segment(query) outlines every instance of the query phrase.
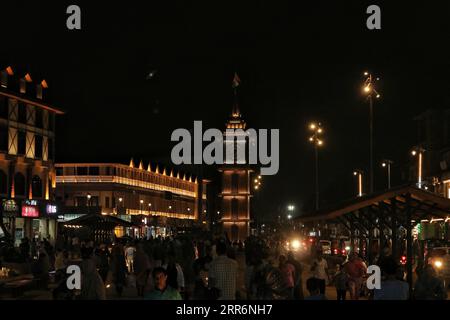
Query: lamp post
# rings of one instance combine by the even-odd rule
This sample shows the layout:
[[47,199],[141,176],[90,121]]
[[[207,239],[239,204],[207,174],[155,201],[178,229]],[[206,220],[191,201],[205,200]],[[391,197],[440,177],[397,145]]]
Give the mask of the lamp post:
[[358,177],[358,196],[361,197],[362,197],[363,193],[363,183],[362,181],[363,171],[358,169],[353,172],[353,175]]
[[318,148],[322,146],[323,145],[323,141],[320,137],[323,132],[322,128],[321,123],[312,123],[309,125],[309,129],[313,131],[313,135],[309,138],[309,141],[314,144],[315,162],[315,210],[318,211],[319,209],[319,178],[318,157]]
[[417,184],[418,188],[422,188],[422,183],[423,185],[422,179],[423,171],[422,173],[423,158],[423,154],[425,151],[426,150],[419,146],[413,148],[412,153],[411,151],[412,156],[417,156],[418,158],[418,167],[417,180]]
[[388,189],[392,188],[391,187],[391,166],[393,163],[393,161],[387,159],[382,162],[382,166],[383,168],[387,168],[388,185]]
[[87,206],[90,207],[91,201],[91,197],[92,197],[90,193],[88,193],[87,196]]
[[[366,96],[369,103],[369,122],[370,140],[369,144],[370,152],[369,187],[370,193],[373,193],[374,188],[373,165],[373,95],[376,99],[380,99],[380,95],[375,88],[373,76],[368,72],[364,72],[365,79],[363,86],[363,91]],[[378,77],[374,80],[378,81],[379,79]]]

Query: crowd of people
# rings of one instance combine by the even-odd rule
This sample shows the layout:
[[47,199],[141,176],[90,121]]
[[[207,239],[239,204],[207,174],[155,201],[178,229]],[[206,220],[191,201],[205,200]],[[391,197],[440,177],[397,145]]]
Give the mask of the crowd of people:
[[[300,262],[294,252],[283,250],[280,241],[275,239],[251,236],[244,242],[231,243],[226,236],[213,238],[183,236],[149,239],[117,239],[112,243],[97,243],[81,240],[77,237],[62,237],[52,245],[48,238],[41,241],[23,239],[16,253],[16,259],[27,265],[41,289],[52,289],[53,299],[114,299],[123,297],[126,289],[126,298],[157,300],[230,300],[238,299],[255,300],[327,300],[326,286],[335,286],[337,300],[346,300],[348,292],[350,300],[358,300],[363,293],[368,299],[381,300],[432,299],[447,299],[447,290],[431,265],[427,265],[418,274],[414,289],[410,291],[403,268],[387,253],[379,257],[378,264],[382,271],[381,289],[368,290],[365,282],[367,275],[367,264],[355,253],[351,253],[345,262],[328,266],[333,262],[319,251]],[[81,291],[69,290],[66,283],[69,276],[65,269],[72,264],[80,265],[81,272]],[[304,284],[307,290],[305,295]]]

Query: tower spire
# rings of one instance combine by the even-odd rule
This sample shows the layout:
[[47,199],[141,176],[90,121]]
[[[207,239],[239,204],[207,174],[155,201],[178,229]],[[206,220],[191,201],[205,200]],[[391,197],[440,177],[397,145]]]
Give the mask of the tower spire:
[[234,74],[233,82],[232,80],[232,85],[234,93],[234,99],[232,111],[232,117],[235,118],[240,118],[241,114],[240,114],[238,97],[237,94],[237,88],[240,84],[240,79],[236,72]]

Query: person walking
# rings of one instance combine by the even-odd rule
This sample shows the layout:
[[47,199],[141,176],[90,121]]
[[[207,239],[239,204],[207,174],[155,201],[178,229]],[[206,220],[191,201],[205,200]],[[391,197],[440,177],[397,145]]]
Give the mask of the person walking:
[[217,288],[220,292],[220,296],[219,300],[236,300],[236,289],[237,275],[238,265],[236,261],[227,257],[227,244],[223,241],[219,241],[216,245],[216,249],[217,257],[213,259],[212,264],[211,262],[209,273],[209,277],[208,281],[211,288]]
[[358,300],[360,295],[361,287],[363,282],[363,278],[367,272],[367,267],[363,261],[359,258],[357,253],[353,251],[350,255],[349,261],[344,264],[344,271],[348,274],[349,278],[348,282],[349,284],[349,288],[350,296],[352,300]]
[[318,250],[316,254],[317,258],[313,260],[313,263],[311,269],[313,278],[319,279],[318,280],[319,290],[321,295],[325,295],[325,292],[327,281],[329,281],[328,269],[328,265],[326,260],[323,257],[322,251]]
[[300,299],[300,300],[304,299],[302,273],[303,273],[303,269],[302,265],[299,261],[295,259],[293,251],[289,251],[287,257],[287,261],[295,267],[295,276],[294,295],[294,299]]
[[295,282],[295,268],[292,264],[288,262],[286,256],[280,254],[279,259],[279,268],[282,274],[288,290],[290,294],[290,298],[293,298]]
[[374,289],[374,300],[407,300],[409,296],[409,286],[407,282],[398,279],[398,274],[399,266],[396,262],[394,258],[389,258],[384,260],[382,271],[384,278],[381,283],[381,289]]
[[414,299],[419,300],[445,300],[447,297],[447,291],[444,284],[443,280],[438,278],[436,271],[432,265],[428,264],[424,268],[419,276],[414,289]]
[[81,267],[82,276],[81,279],[81,293],[79,298],[82,300],[106,300],[106,296],[105,287],[104,283],[99,274],[96,268],[96,264],[93,258],[93,252],[92,248],[85,248],[81,253],[83,261],[82,260]]
[[144,295],[144,290],[148,283],[148,279],[150,274],[152,270],[152,267],[150,259],[146,252],[144,251],[142,243],[137,245],[137,246],[133,264],[134,264],[134,271],[136,275],[136,287],[138,292],[138,296],[143,297]]
[[123,292],[123,287],[125,286],[127,269],[124,253],[123,246],[119,244],[113,248],[112,253],[112,277],[115,288],[118,296],[121,297]]
[[136,250],[135,246],[131,243],[126,247],[125,252],[125,254],[126,264],[128,268],[128,273],[130,273],[134,272],[134,268],[133,265],[134,261],[134,257]]
[[346,296],[348,284],[348,275],[342,270],[342,266],[338,263],[336,266],[336,272],[334,276],[332,281],[335,286],[337,294],[337,300],[339,301],[343,300],[342,301],[346,300]]

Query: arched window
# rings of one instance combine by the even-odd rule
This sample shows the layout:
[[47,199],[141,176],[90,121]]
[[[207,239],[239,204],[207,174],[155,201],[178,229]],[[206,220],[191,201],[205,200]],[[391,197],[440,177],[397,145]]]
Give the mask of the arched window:
[[15,196],[25,196],[26,188],[25,180],[25,176],[21,173],[19,172],[14,175],[14,190]]
[[239,237],[239,229],[237,225],[235,224],[234,223],[231,227],[231,240],[233,241],[237,241]]
[[32,192],[33,198],[38,198],[42,197],[42,181],[40,177],[38,176],[33,176],[32,181]]
[[234,198],[233,198],[231,202],[232,219],[234,220],[238,220],[239,218],[239,212],[238,199]]
[[7,183],[8,185],[7,179],[7,175],[3,172],[5,171],[0,170],[0,194],[7,194]]

